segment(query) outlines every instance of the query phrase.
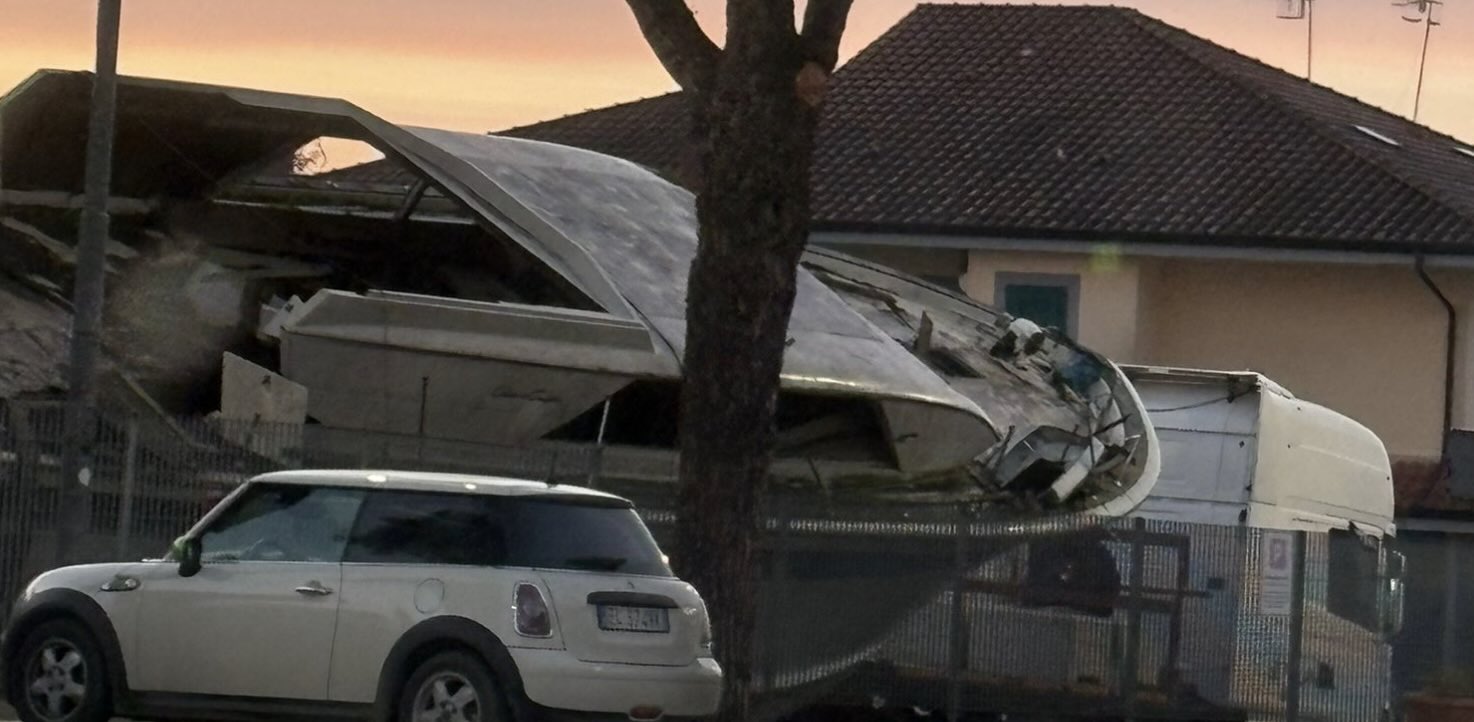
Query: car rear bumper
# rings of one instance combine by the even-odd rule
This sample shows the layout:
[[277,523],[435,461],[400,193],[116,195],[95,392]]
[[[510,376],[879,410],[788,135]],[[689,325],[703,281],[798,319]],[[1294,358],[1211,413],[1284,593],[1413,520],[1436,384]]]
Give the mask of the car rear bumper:
[[[690,665],[679,667],[588,663],[571,659],[566,650],[511,649],[510,653],[516,663],[527,699],[539,707],[548,708],[546,717],[556,717],[564,712],[587,713],[614,718],[626,718],[630,710],[639,707],[659,707],[667,718],[686,718],[710,716],[716,712],[721,696],[722,674],[716,660],[702,657]],[[589,718],[585,713],[573,716]]]

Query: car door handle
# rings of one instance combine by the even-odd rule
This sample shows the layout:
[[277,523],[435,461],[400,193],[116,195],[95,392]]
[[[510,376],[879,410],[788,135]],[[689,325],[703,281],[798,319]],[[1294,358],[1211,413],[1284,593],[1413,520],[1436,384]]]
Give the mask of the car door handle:
[[324,586],[317,582],[312,582],[306,585],[297,587],[295,591],[300,594],[314,596],[324,596],[332,594],[333,590]]

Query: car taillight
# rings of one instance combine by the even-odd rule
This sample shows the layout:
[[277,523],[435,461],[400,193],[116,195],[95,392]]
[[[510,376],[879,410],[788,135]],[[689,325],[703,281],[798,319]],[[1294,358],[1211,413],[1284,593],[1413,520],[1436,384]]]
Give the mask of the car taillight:
[[704,625],[700,642],[701,649],[705,654],[709,656],[714,654],[714,637],[712,623],[709,614],[703,614]]
[[535,584],[523,582],[517,585],[513,610],[516,630],[519,635],[530,637],[550,637],[552,633],[551,619],[548,607],[541,591]]

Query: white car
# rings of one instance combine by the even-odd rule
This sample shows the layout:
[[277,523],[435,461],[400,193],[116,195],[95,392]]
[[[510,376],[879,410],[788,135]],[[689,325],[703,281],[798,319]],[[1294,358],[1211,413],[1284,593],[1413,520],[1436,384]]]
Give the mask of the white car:
[[671,719],[709,716],[718,708],[722,672],[712,656],[708,612],[694,588],[673,576],[662,553],[628,500],[588,489],[501,478],[404,472],[292,471],[258,476],[234,491],[175,544],[166,560],[62,568],[36,578],[18,601],[0,648],[2,690],[24,722],[101,722],[114,715],[138,719],[344,718],[407,722],[518,722],[545,719]]

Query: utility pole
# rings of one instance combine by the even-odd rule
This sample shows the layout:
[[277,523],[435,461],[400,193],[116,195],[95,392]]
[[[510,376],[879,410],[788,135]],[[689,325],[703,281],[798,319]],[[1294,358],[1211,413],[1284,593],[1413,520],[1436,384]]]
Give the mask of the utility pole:
[[112,160],[116,118],[117,61],[120,28],[121,0],[98,0],[96,64],[91,101],[85,162],[84,203],[79,233],[73,295],[73,314],[69,347],[68,388],[64,420],[64,445],[56,557],[57,565],[71,563],[76,552],[75,545],[88,530],[91,513],[91,486],[95,463],[97,392],[97,362],[99,354],[105,279],[105,246],[110,228],[107,206],[111,191]]

